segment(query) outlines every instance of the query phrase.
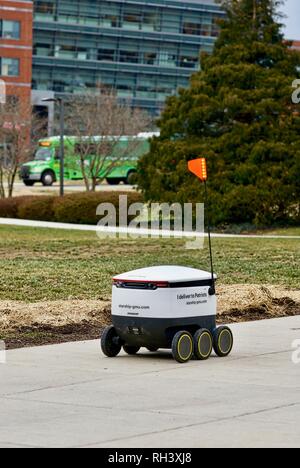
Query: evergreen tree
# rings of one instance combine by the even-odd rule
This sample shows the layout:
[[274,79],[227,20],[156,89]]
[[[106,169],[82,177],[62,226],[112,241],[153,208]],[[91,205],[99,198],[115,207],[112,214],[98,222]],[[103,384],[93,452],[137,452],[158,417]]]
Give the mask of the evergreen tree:
[[180,89],[179,95],[168,98],[165,110],[158,123],[161,131],[160,137],[152,140],[150,153],[143,158],[140,164],[140,186],[148,200],[174,202],[201,201],[199,182],[187,172],[187,161],[196,157],[207,157],[210,177],[210,194],[213,205],[214,224],[251,222],[265,225],[277,222],[300,221],[300,118],[291,99],[293,91],[292,84],[299,76],[300,54],[292,49],[283,37],[278,10],[281,0],[230,0],[222,2],[227,14],[226,19],[220,21],[220,33],[212,55],[201,55],[201,71],[192,76],[189,89]]

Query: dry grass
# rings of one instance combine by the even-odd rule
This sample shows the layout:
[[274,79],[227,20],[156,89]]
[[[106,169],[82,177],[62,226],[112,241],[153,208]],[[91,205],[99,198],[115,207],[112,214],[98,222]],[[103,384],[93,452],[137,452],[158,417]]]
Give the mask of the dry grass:
[[103,325],[109,322],[110,314],[110,303],[103,301],[69,300],[71,301],[46,301],[34,303],[26,303],[18,301],[0,301],[0,332],[10,332],[14,330],[30,327],[36,328],[48,326],[49,327],[61,327],[67,325],[78,325],[85,322],[92,323],[103,323]]
[[219,315],[219,319],[223,321],[235,322],[257,320],[261,319],[276,318],[300,314],[300,289],[296,290],[292,290],[277,286],[271,285],[237,285],[229,285],[218,287]]

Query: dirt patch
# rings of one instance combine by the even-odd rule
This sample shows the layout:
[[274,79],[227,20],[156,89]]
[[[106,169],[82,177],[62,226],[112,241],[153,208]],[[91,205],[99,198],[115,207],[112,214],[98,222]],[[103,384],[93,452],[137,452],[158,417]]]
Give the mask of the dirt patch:
[[[0,301],[0,339],[5,340],[7,347],[12,348],[65,342],[69,341],[88,340],[98,338],[103,328],[109,324],[111,311],[110,303],[105,301],[91,301],[69,300],[65,301],[42,302],[30,304],[16,301]],[[290,290],[275,286],[241,285],[219,286],[218,285],[218,323],[231,323],[276,318],[296,315],[300,315],[300,290]]]
[[5,336],[5,341],[7,349],[14,349],[33,346],[38,346],[61,343],[79,341],[98,339],[104,327],[102,323],[97,324],[85,323],[79,323],[81,324],[76,324],[58,327],[51,326],[29,327],[20,328],[10,333]]
[[50,344],[98,338],[102,329],[110,323],[111,310],[110,303],[105,301],[88,301],[70,300],[68,301],[39,302],[33,304],[14,301],[0,301],[0,339],[4,340],[8,349],[47,344]]

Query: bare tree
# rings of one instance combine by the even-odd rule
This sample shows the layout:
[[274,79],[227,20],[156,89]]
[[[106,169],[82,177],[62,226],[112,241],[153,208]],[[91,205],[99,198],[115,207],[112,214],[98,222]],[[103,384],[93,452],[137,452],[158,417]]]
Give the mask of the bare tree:
[[43,127],[41,121],[32,114],[32,109],[30,105],[14,99],[9,99],[6,104],[0,104],[0,198],[11,197],[13,193],[14,186],[20,165],[29,159],[33,150],[32,142]]
[[[99,94],[86,96],[77,97],[70,105],[69,109],[70,113],[70,118],[68,122],[69,131],[76,137],[77,142],[75,151],[80,160],[81,168],[85,184],[87,191],[95,191],[97,185],[107,178],[111,171],[123,161],[128,161],[135,158],[135,154],[140,142],[137,136],[143,132],[149,131],[151,123],[149,115],[138,109],[132,109],[128,103],[120,103],[114,94],[102,94],[99,90]],[[128,144],[122,145],[121,143],[124,136],[127,136]]]

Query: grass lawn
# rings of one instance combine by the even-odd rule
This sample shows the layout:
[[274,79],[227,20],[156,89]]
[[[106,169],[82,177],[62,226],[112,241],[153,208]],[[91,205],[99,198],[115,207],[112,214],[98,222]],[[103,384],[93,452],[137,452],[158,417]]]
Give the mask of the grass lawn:
[[[208,248],[198,251],[185,249],[185,242],[178,240],[149,240],[99,239],[95,233],[41,229],[6,227],[0,228],[0,338],[10,348],[98,338],[101,329],[110,322],[111,279],[114,275],[137,268],[162,264],[176,264],[209,269]],[[296,239],[213,239],[215,268],[219,276],[218,288],[219,320],[225,323],[300,314],[300,241]]]
[[292,227],[288,228],[284,228],[270,229],[261,231],[257,231],[258,234],[270,235],[289,236],[300,236],[300,227]]
[[[198,251],[186,250],[182,240],[169,240],[141,239],[137,240],[99,239],[94,233],[72,232],[53,230],[10,227],[0,227],[0,300],[19,300],[28,302],[76,299],[103,300],[110,300],[111,279],[113,275],[141,267],[163,264],[176,264],[209,269],[208,249]],[[280,285],[289,288],[299,288],[300,280],[300,241],[287,239],[274,240],[266,239],[215,239],[213,242],[216,271],[222,284],[267,284]]]

